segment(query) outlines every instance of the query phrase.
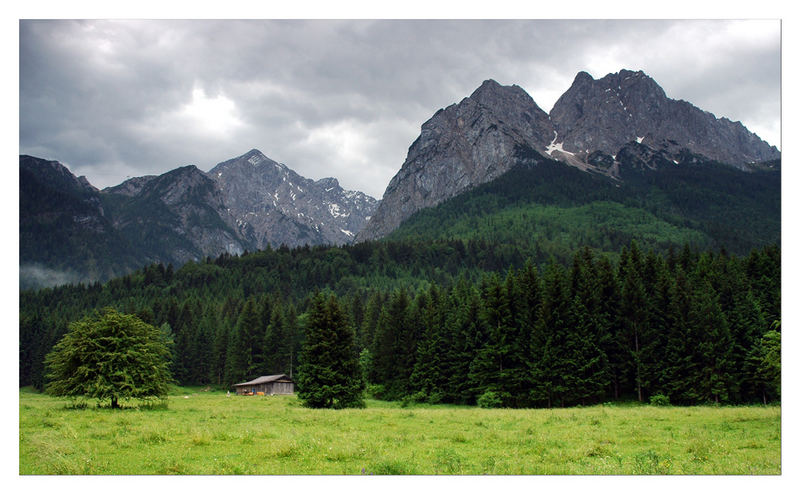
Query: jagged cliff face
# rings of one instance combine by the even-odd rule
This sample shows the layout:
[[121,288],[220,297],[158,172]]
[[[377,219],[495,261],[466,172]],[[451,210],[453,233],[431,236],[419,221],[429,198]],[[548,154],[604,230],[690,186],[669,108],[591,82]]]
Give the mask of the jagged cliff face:
[[[686,102],[669,99],[661,87],[644,73],[623,70],[595,81],[586,71],[579,73],[568,91],[562,95],[548,115],[538,107],[530,96],[517,86],[502,86],[491,80],[484,82],[470,97],[437,113],[423,125],[421,135],[412,145],[400,170],[389,184],[377,212],[359,235],[358,240],[376,239],[390,233],[415,212],[435,205],[473,187],[497,178],[523,159],[518,150],[532,149],[543,155],[587,171],[624,180],[624,174],[667,165],[675,166],[697,154],[748,171],[778,166],[762,162],[780,159],[780,152],[749,131],[740,123],[718,118]],[[521,153],[531,160],[530,153]]]
[[[633,141],[656,148],[668,145],[683,147],[694,153],[747,170],[750,164],[779,158],[780,154],[776,148],[768,144],[749,131],[739,122],[732,122],[724,117],[720,119],[684,101],[670,99],[656,82],[641,71],[636,72],[622,70],[595,81],[587,72],[580,72],[567,92],[562,95],[551,110],[550,116],[557,136],[554,144],[560,144],[563,149],[583,161],[594,151],[600,151],[608,155],[614,155],[624,146]],[[567,160],[563,153],[555,157]]]
[[293,246],[329,244],[338,245],[352,242],[356,234],[364,225],[375,209],[378,200],[360,192],[343,190],[335,178],[326,178],[316,181],[302,177],[284,165],[270,159],[257,150],[252,150],[244,155],[216,165],[208,174],[218,185],[225,204],[234,218],[242,235],[256,248],[262,249],[268,246],[276,247],[282,245]]
[[502,86],[492,80],[487,80],[469,97],[438,112],[422,126],[421,136],[411,145],[402,168],[389,184],[381,202],[372,218],[358,236],[357,240],[367,240],[382,237],[390,232],[419,209],[433,206],[474,186],[493,180],[513,167],[518,162],[514,152],[520,145],[544,152],[553,132],[548,116],[523,89],[517,86]]

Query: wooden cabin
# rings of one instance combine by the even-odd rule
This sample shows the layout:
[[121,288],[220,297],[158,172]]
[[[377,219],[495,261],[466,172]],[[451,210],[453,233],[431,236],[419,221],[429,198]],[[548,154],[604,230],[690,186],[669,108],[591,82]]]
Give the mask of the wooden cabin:
[[279,375],[262,376],[251,381],[237,384],[234,384],[237,395],[263,395],[290,394],[294,394],[294,383],[292,379],[283,373]]

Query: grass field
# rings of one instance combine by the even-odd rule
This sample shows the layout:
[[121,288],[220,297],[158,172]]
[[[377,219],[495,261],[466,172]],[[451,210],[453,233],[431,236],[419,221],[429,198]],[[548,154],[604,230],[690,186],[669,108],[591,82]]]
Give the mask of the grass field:
[[24,389],[20,391],[20,474],[476,474],[781,474],[781,407],[662,407],[617,405],[545,410],[486,410],[472,407],[418,406],[403,408],[400,404],[368,400],[366,410],[312,410],[301,407],[295,396],[257,397],[226,397],[225,393],[185,389],[169,397],[168,406],[149,409],[70,408],[70,402]]

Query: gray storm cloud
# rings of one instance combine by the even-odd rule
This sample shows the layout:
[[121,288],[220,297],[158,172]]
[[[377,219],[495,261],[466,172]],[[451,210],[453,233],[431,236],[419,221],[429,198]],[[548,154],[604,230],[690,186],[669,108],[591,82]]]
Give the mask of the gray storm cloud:
[[131,176],[161,173],[189,163],[207,171],[217,163],[255,148],[312,179],[335,175],[344,186],[379,197],[403,161],[422,124],[436,111],[469,95],[485,78],[522,86],[546,112],[581,69],[597,77],[626,68],[645,71],[663,86],[668,96],[690,102],[721,117],[738,120],[772,144],[780,146],[780,25],[778,21],[305,21],[24,21],[20,21],[20,152],[62,162],[100,188],[116,184]]

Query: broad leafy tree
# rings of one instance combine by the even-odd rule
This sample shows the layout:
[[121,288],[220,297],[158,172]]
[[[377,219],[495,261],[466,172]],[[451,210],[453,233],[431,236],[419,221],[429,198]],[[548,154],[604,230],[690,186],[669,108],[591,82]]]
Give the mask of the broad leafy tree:
[[119,408],[121,399],[134,399],[147,400],[166,396],[171,379],[168,360],[170,355],[167,341],[160,329],[144,322],[134,315],[123,314],[109,308],[92,314],[69,325],[69,330],[46,357],[48,383],[45,390],[50,394],[59,396],[95,398],[101,400],[109,400],[112,408]]

